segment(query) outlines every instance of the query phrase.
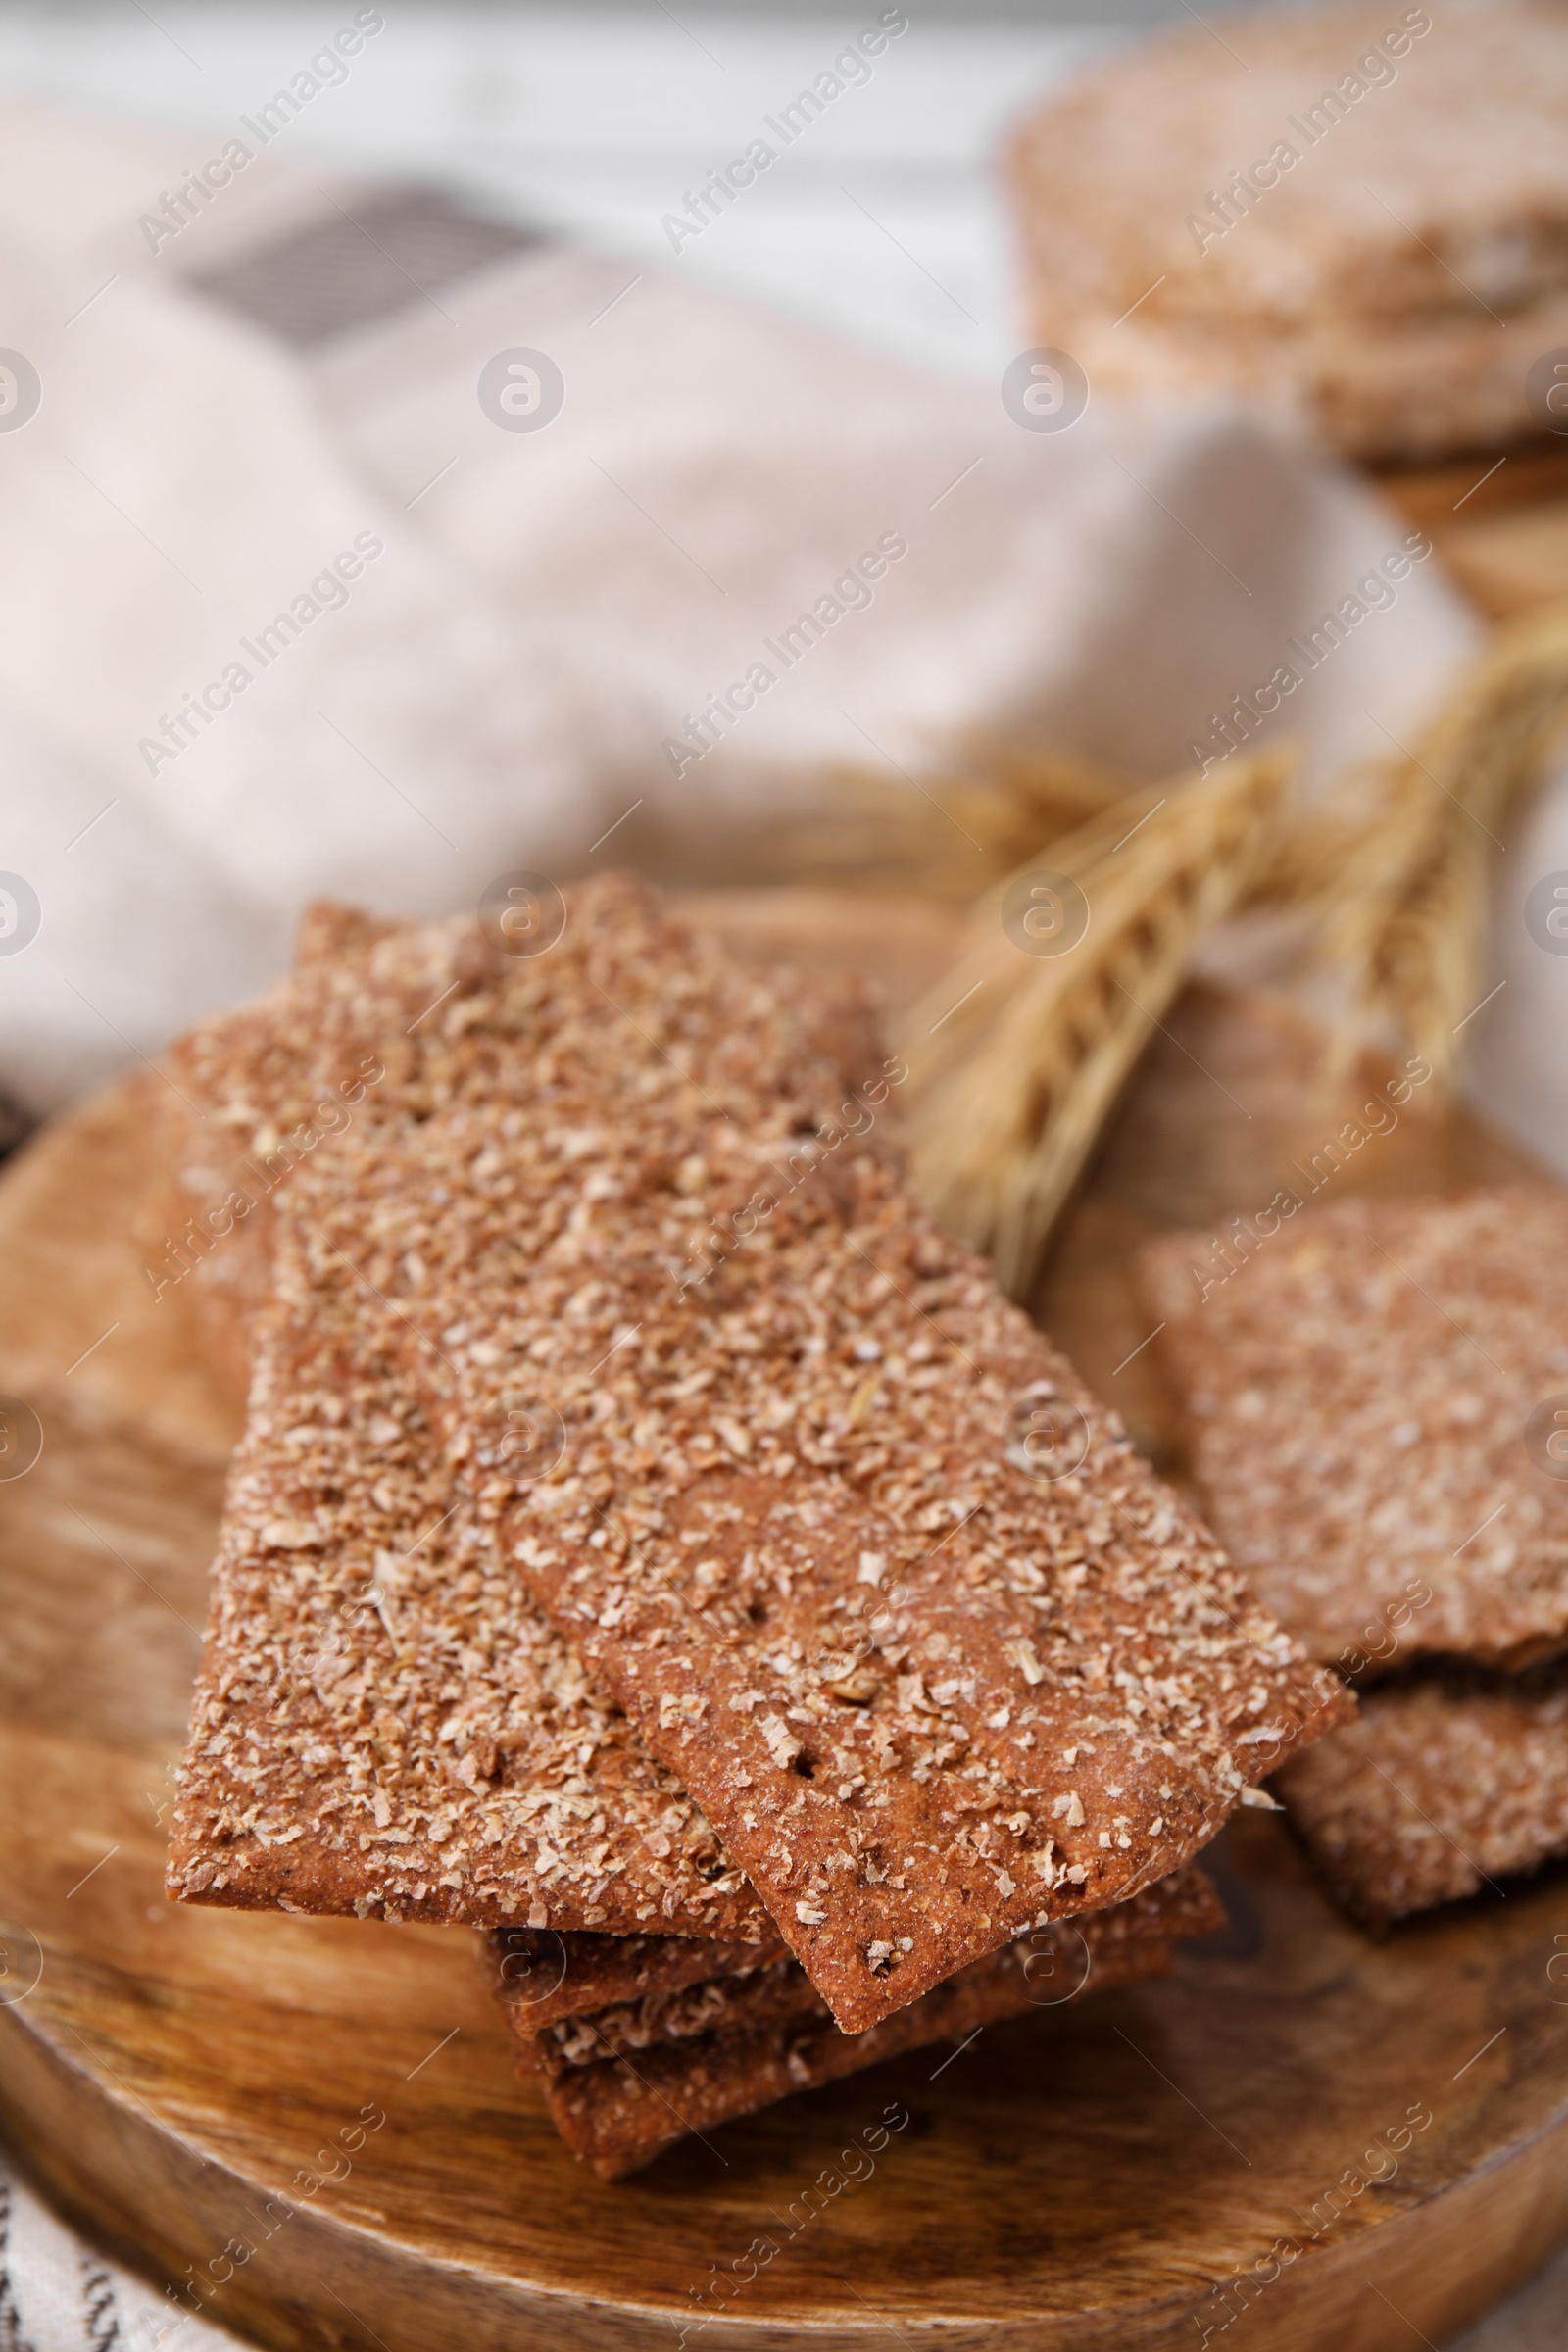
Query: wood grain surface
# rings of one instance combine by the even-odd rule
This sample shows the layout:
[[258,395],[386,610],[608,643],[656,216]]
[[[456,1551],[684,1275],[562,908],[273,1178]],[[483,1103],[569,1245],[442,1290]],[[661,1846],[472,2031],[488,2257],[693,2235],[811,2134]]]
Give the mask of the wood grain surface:
[[[21,2155],[79,2221],[220,2321],[280,2346],[380,2346],[391,2352],[530,2346],[972,2347],[1132,2352],[1211,2342],[1369,2352],[1442,2340],[1534,2269],[1568,2228],[1568,1994],[1552,1960],[1568,1949],[1568,1872],[1557,1870],[1372,1941],[1333,1911],[1281,1821],[1250,1813],[1211,1849],[1233,1921],[1155,1984],[1076,2001],[847,2082],[678,2148],[630,2183],[607,2187],[572,2163],[512,2069],[473,1939],[466,1932],[168,1907],[159,1890],[170,1767],[182,1735],[232,1417],[200,1371],[175,1295],[156,1305],[140,1280],[132,1224],[150,1181],[142,1077],[45,1130],[0,1182],[0,1389],[38,1412],[45,1446],[33,1469],[1,1485],[0,2115]],[[1320,1077],[1312,1034],[1281,1008],[1209,991],[1190,995],[1155,1041],[1064,1232],[1042,1294],[1043,1314],[1146,1444],[1179,1468],[1151,1349],[1127,1279],[1128,1250],[1150,1229],[1260,1206],[1346,1115],[1343,1095]],[[861,962],[906,1002],[953,948],[946,916],[766,893],[709,902],[710,919],[751,953]],[[1517,1172],[1517,1155],[1436,1102],[1365,1146],[1336,1184],[1397,1192]]]

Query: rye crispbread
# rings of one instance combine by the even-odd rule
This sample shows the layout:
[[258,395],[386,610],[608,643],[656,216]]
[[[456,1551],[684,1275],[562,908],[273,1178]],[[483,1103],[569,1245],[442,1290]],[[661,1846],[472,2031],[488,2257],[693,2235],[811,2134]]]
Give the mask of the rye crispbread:
[[1568,1645],[1568,1479],[1551,1475],[1531,1455],[1530,1417],[1568,1388],[1568,1193],[1518,1186],[1443,1200],[1347,1200],[1290,1217],[1220,1281],[1210,1236],[1178,1235],[1149,1246],[1141,1260],[1142,1287],[1187,1419],[1194,1476],[1207,1516],[1230,1555],[1313,1656],[1364,1674],[1428,1653],[1452,1653],[1513,1668]]
[[1568,1667],[1559,1661],[1514,1676],[1473,1668],[1426,1669],[1366,1693],[1357,1721],[1284,1768],[1277,1788],[1320,1870],[1345,1907],[1374,1925],[1463,1896],[1568,1850]]
[[[356,1282],[390,1300],[405,1379],[423,1396],[506,1551],[593,1674],[698,1801],[845,2028],[860,2030],[1037,1922],[1112,1903],[1178,1865],[1212,1834],[1248,1786],[1349,1706],[1339,1685],[1315,1673],[1056,1354],[916,1205],[894,1166],[863,1143],[897,1071],[852,1101],[780,996],[689,932],[650,890],[614,877],[573,894],[564,939],[546,955],[513,960],[453,926],[420,934],[432,1006],[395,1082],[425,1114],[353,1130],[298,1169],[283,1206],[311,1283]],[[1052,1429],[1088,1448],[1079,1469],[1038,1476]]]
[[[172,1835],[168,1887],[180,1899],[411,1918],[550,1922],[574,1935],[571,1978],[560,2000],[597,2006],[625,1989],[626,1959],[604,1948],[608,1936],[662,1923],[675,1936],[777,1942],[765,1911],[724,1861],[705,1821],[613,1707],[600,1698],[514,1575],[499,1571],[465,1492],[376,1333],[390,1310],[343,1278],[268,1315],[280,1208],[296,1171],[351,1130],[425,1114],[413,1034],[447,981],[429,982],[433,932],[321,905],[302,924],[297,975],[252,1004],[204,1024],[172,1049],[160,1121],[182,1211],[172,1223],[176,1246],[150,1259],[158,1284],[182,1283],[219,1368],[243,1390],[259,1349],[258,1380],[215,1568],[213,1617]],[[795,990],[799,1019],[833,1058],[870,1050],[863,991],[809,981]],[[662,1983],[704,1969],[677,1946],[654,1968]],[[448,925],[437,956],[466,933]]]
[[1210,1933],[1224,1924],[1224,1910],[1203,1873],[1190,1870],[1109,1910],[1032,1935],[978,1962],[857,2036],[841,2033],[795,1964],[787,1962],[686,2006],[680,2013],[602,2021],[606,2055],[588,2057],[600,2020],[580,2021],[538,2035],[539,2051],[521,2062],[524,2073],[539,2068],[550,2115],[566,2145],[605,2179],[624,2178],[681,2138],[942,2039],[963,2040],[985,2026],[1166,1972],[1175,1939]]
[[606,2057],[634,2057],[641,2051],[718,2033],[746,2032],[803,2014],[822,2018],[828,2014],[801,1965],[785,1952],[764,1965],[698,1981],[678,1990],[595,2012],[579,2012],[531,2036],[524,2031],[518,2052],[518,2072],[542,2071],[553,2079],[564,2071],[591,2065]]
[[483,1958],[491,1983],[531,2056],[536,2036],[559,2020],[586,2013],[627,2010],[679,1993],[685,1987],[764,1969],[786,1956],[786,1948],[776,1935],[764,1942],[734,1942],[668,1935],[615,1936],[599,1933],[576,1934],[512,1928],[493,1931],[484,1940]]
[[1568,28],[1559,8],[1514,0],[1488,7],[1437,0],[1429,7],[1351,5],[1226,16],[1223,25],[1185,24],[1095,62],[1042,100],[1016,131],[1007,162],[1025,252],[1029,316],[1039,343],[1071,351],[1097,392],[1244,391],[1360,457],[1424,457],[1542,431],[1524,382],[1532,362],[1568,342]]
[[[539,2064],[548,2074],[701,2035],[740,2033],[795,2016],[828,2017],[829,2013],[798,1962],[782,1950],[766,1957],[743,1947],[703,1947],[746,1955],[700,1980],[543,2022],[522,1991],[503,1984],[501,2001],[519,2041],[519,2065]],[[1207,1934],[1225,1925],[1224,1909],[1207,1874],[1193,1863],[1121,1904],[1056,1928],[1038,1929],[978,1967],[987,1968],[1010,1957],[1039,2001],[1075,1995],[1083,1969],[1127,1943]],[[507,1938],[491,1936],[497,1950]]]
[[[552,2121],[568,2148],[608,2181],[638,2172],[677,2141],[936,2041],[962,2038],[982,2027],[1026,2013],[1030,2003],[1004,1963],[994,1956],[971,1967],[858,2035],[845,2035],[829,2018],[760,2027],[752,2033],[666,2044],[641,2055],[635,2066],[623,2058],[569,2071],[542,2085]],[[1170,1945],[1152,1940],[1127,1946],[1104,1964],[1094,1981],[1099,1991],[1162,1974],[1169,1968]]]
[[277,1215],[276,1297],[256,1330],[248,1423],[232,1469],[212,1586],[210,1616],[172,1833],[166,1886],[175,1898],[234,1905],[625,1933],[663,1927],[690,1936],[768,1937],[771,1924],[693,1803],[587,1684],[574,1658],[502,1561],[384,1351],[384,1316],[347,1281],[315,1283],[304,1300],[285,1208]]
[[[296,936],[294,972],[252,1002],[201,1023],[165,1051],[166,1085],[148,1097],[171,1183],[139,1219],[146,1280],[156,1298],[183,1298],[209,1363],[242,1402],[249,1383],[251,1330],[270,1296],[274,1209],[294,1170],[354,1125],[425,1115],[411,1038],[434,1008],[427,991],[465,926],[398,923],[329,901],[307,906]],[[781,974],[801,1035],[856,1087],[877,1066],[881,1053],[874,1001],[862,983],[846,972]]]

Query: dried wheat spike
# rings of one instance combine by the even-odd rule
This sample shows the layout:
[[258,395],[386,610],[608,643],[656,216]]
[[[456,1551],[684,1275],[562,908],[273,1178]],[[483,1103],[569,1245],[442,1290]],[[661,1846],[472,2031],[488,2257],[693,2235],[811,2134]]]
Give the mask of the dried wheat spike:
[[1020,926],[1004,919],[1029,886],[1028,869],[979,903],[969,951],[910,1016],[901,1049],[910,1070],[906,1134],[913,1179],[927,1204],[954,1233],[991,1255],[998,1280],[1014,1298],[1026,1296],[1037,1274],[1047,1239],[1115,1095],[1180,984],[1196,942],[1244,896],[1273,850],[1293,756],[1270,750],[1228,760],[1202,780],[1185,778],[1130,796],[1037,858],[1032,866],[1075,882],[1087,905],[1088,930],[1063,953],[1035,953],[1014,943]]
[[1441,1071],[1453,1061],[1462,1021],[1479,994],[1487,919],[1491,857],[1510,808],[1540,777],[1568,714],[1568,606],[1558,606],[1506,628],[1468,671],[1457,692],[1409,749],[1373,771],[1374,812],[1326,828],[1313,875],[1302,869],[1294,895],[1326,898],[1325,951],[1346,968],[1366,1029],[1403,1040]]

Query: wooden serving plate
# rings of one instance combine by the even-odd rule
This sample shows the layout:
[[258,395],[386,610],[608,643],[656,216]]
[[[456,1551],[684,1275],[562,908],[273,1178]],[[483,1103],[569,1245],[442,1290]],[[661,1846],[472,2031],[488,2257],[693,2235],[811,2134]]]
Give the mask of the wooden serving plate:
[[[1076,2002],[854,2079],[680,2147],[629,2183],[607,2187],[571,2161],[510,2065],[506,2038],[467,1932],[168,1907],[159,1890],[170,1767],[182,1734],[232,1417],[203,1377],[175,1304],[141,1286],[131,1219],[149,1180],[141,1080],[94,1100],[35,1139],[0,1182],[0,1389],[32,1404],[45,1430],[41,1458],[0,1489],[4,1803],[0,1818],[0,2122],[53,2195],[128,2260],[199,2289],[202,2310],[273,2345],[484,2352],[521,2346],[969,2347],[1135,2352],[1205,2341],[1363,2352],[1441,2342],[1537,2267],[1568,2226],[1568,1989],[1549,1970],[1568,1942],[1568,1873],[1557,1870],[1371,1941],[1333,1910],[1280,1821],[1250,1812],[1211,1848],[1233,1921],[1157,1984]],[[1128,1249],[1151,1228],[1261,1205],[1345,1113],[1317,1072],[1310,1034],[1267,1004],[1195,991],[1154,1042],[1064,1234],[1042,1305],[1092,1380],[1167,1459],[1172,1438],[1151,1349],[1126,1278]],[[946,918],[776,895],[711,903],[712,918],[760,955],[781,945],[877,966],[906,999],[952,949]],[[1517,1173],[1516,1153],[1437,1104],[1363,1148],[1343,1181],[1393,1191]],[[901,2116],[873,2159],[839,2160]]]

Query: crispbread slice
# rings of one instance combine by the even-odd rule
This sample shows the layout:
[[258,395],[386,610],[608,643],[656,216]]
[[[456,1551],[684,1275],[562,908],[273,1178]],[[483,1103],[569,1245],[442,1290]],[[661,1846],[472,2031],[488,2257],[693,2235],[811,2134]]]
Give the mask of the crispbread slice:
[[600,1933],[574,1934],[513,1928],[493,1931],[484,1943],[484,1962],[495,1989],[520,2036],[520,2047],[532,2061],[537,2035],[558,2021],[581,2015],[635,2008],[678,1993],[684,1987],[766,1968],[785,1956],[785,1946],[776,1936],[764,1942],[733,1942],[672,1935],[616,1936]]
[[1152,1245],[1141,1259],[1144,1288],[1189,1423],[1193,1468],[1208,1518],[1233,1558],[1312,1654],[1362,1674],[1427,1653],[1455,1653],[1512,1668],[1568,1644],[1568,1483],[1532,1456],[1527,1430],[1536,1409],[1568,1393],[1568,1193],[1540,1186],[1477,1191],[1452,1200],[1346,1200],[1279,1222],[1268,1237],[1217,1251],[1212,1235],[1180,1235]]
[[[519,2066],[526,2068],[531,2057],[549,2074],[704,2034],[734,2034],[795,2016],[828,2017],[829,2013],[798,1962],[783,1952],[767,1958],[754,1952],[741,1966],[717,1970],[705,1980],[564,2016],[545,2027],[519,1994],[504,1988],[502,2000],[519,2042]],[[1226,1924],[1224,1912],[1212,1883],[1199,1866],[1192,1864],[1121,1904],[1062,1927],[1036,1930],[1002,1955],[1026,1976],[1036,2000],[1074,1996],[1085,1972],[1126,1943],[1206,1934]]]
[[1224,1910],[1203,1873],[1190,1871],[1112,1909],[1027,1937],[978,1962],[858,2036],[843,2034],[812,1995],[798,1966],[787,1962],[708,1993],[706,2031],[703,2003],[689,2002],[663,2036],[640,2030],[660,2023],[657,2017],[603,2021],[608,2054],[585,2060],[591,2020],[537,2036],[547,2103],[561,2136],[605,2179],[624,2178],[682,2137],[943,2038],[963,2038],[984,2025],[1165,1972],[1175,1938],[1209,1933],[1224,1924]]
[[[1143,309],[1120,323],[1108,315],[1056,314],[1048,326],[1043,300],[1034,314],[1055,347],[1069,349],[1100,396],[1146,398],[1156,387],[1162,396],[1244,395],[1249,407],[1308,417],[1320,440],[1368,461],[1422,458],[1507,442],[1537,430],[1519,359],[1520,350],[1548,353],[1568,336],[1568,296],[1558,287],[1499,323],[1481,310],[1432,311],[1371,320],[1327,315],[1300,321],[1147,317]],[[1388,551],[1398,564],[1431,552],[1415,535]],[[1316,620],[1314,637],[1328,625],[1332,642],[1345,617],[1331,611]]]
[[586,1683],[573,1657],[504,1565],[378,1344],[377,1309],[340,1288],[302,1298],[286,1218],[278,1218],[277,1299],[258,1327],[247,1430],[234,1462],[214,1576],[211,1615],[171,1837],[167,1886],[176,1898],[224,1904],[627,1933],[665,1926],[691,1936],[768,1937],[771,1924],[694,1805]]
[[[846,2035],[829,2020],[779,2023],[737,2034],[664,2044],[641,2055],[635,2067],[623,2058],[566,2072],[543,2084],[552,2122],[568,2148],[608,2181],[639,2171],[679,2140],[933,2042],[973,2034],[978,2028],[1025,2013],[1031,2004],[1002,1958],[993,1955],[858,2035]],[[1152,1940],[1128,1946],[1108,1960],[1095,1978],[1095,1990],[1104,1990],[1167,1972],[1171,1946]]]
[[1568,1667],[1559,1661],[1514,1677],[1476,1669],[1429,1669],[1367,1693],[1357,1722],[1285,1768],[1278,1785],[1294,1822],[1341,1902],[1378,1927],[1405,1914],[1474,1893],[1482,1886],[1568,1850]]
[[[1568,95],[1568,34],[1558,10],[1538,0],[1447,9],[1411,34],[1364,0],[1249,18],[1223,47],[1187,21],[1095,60],[1081,73],[1053,84],[1014,133],[1012,161],[1042,300],[1054,295],[1063,314],[1115,318],[1134,301],[1158,318],[1240,325],[1257,318],[1280,328],[1315,318],[1366,324],[1487,310],[1474,291],[1479,281],[1497,312],[1515,314],[1561,286],[1568,240],[1568,166],[1557,135]],[[1383,203],[1366,203],[1368,179]]]
[[[609,1936],[660,1923],[678,1938],[735,1937],[741,1950],[778,1949],[767,1913],[725,1863],[706,1823],[615,1709],[594,1692],[514,1576],[502,1574],[439,1446],[386,1354],[383,1303],[346,1279],[267,1317],[279,1206],[299,1169],[357,1131],[424,1115],[418,1026],[449,985],[448,959],[476,950],[465,926],[402,926],[326,904],[306,912],[295,979],[191,1032],[168,1055],[172,1083],[158,1102],[180,1205],[164,1250],[150,1243],[149,1275],[159,1293],[182,1284],[222,1371],[243,1390],[262,1332],[256,1411],[241,1450],[215,1574],[214,1613],[172,1837],[168,1888],[180,1899],[412,1918],[554,1922],[573,1936],[570,1972],[557,2001],[597,2006],[626,1990],[626,1960],[608,1956]],[[800,990],[800,1016],[833,1053],[859,1053],[868,1030],[864,992],[833,981]],[[709,1966],[676,1943],[660,1960],[648,1936],[636,1941],[653,1982],[684,1981]]]
[[404,1363],[535,1595],[700,1805],[847,2031],[864,2028],[1040,1920],[1103,1906],[1177,1866],[1213,1833],[1249,1784],[1348,1708],[1340,1685],[1312,1671],[1200,1527],[971,1254],[945,1238],[867,1141],[898,1069],[850,1096],[782,998],[671,918],[654,892],[614,877],[572,894],[564,938],[546,955],[513,960],[459,933],[427,933],[431,1006],[402,1085],[425,1115],[350,1132],[299,1168],[284,1204],[314,1289],[352,1279],[392,1303]]
[[1237,15],[1235,42],[1186,19],[1145,42],[1122,46],[1052,86],[1015,131],[1008,158],[1038,344],[1069,352],[1097,394],[1229,391],[1296,418],[1361,458],[1421,457],[1537,434],[1549,417],[1532,408],[1527,369],[1564,341],[1568,182],[1560,127],[1568,93],[1568,33],[1560,8],[1512,0],[1395,14],[1354,2]]
[[592,2065],[605,2058],[632,2057],[643,2050],[711,2034],[745,2032],[794,2016],[809,2016],[819,2020],[828,2014],[801,1965],[786,1953],[762,1966],[702,1981],[662,1995],[564,2018],[519,2048],[518,2071],[525,2073],[536,2067],[554,2079],[569,2069]]

